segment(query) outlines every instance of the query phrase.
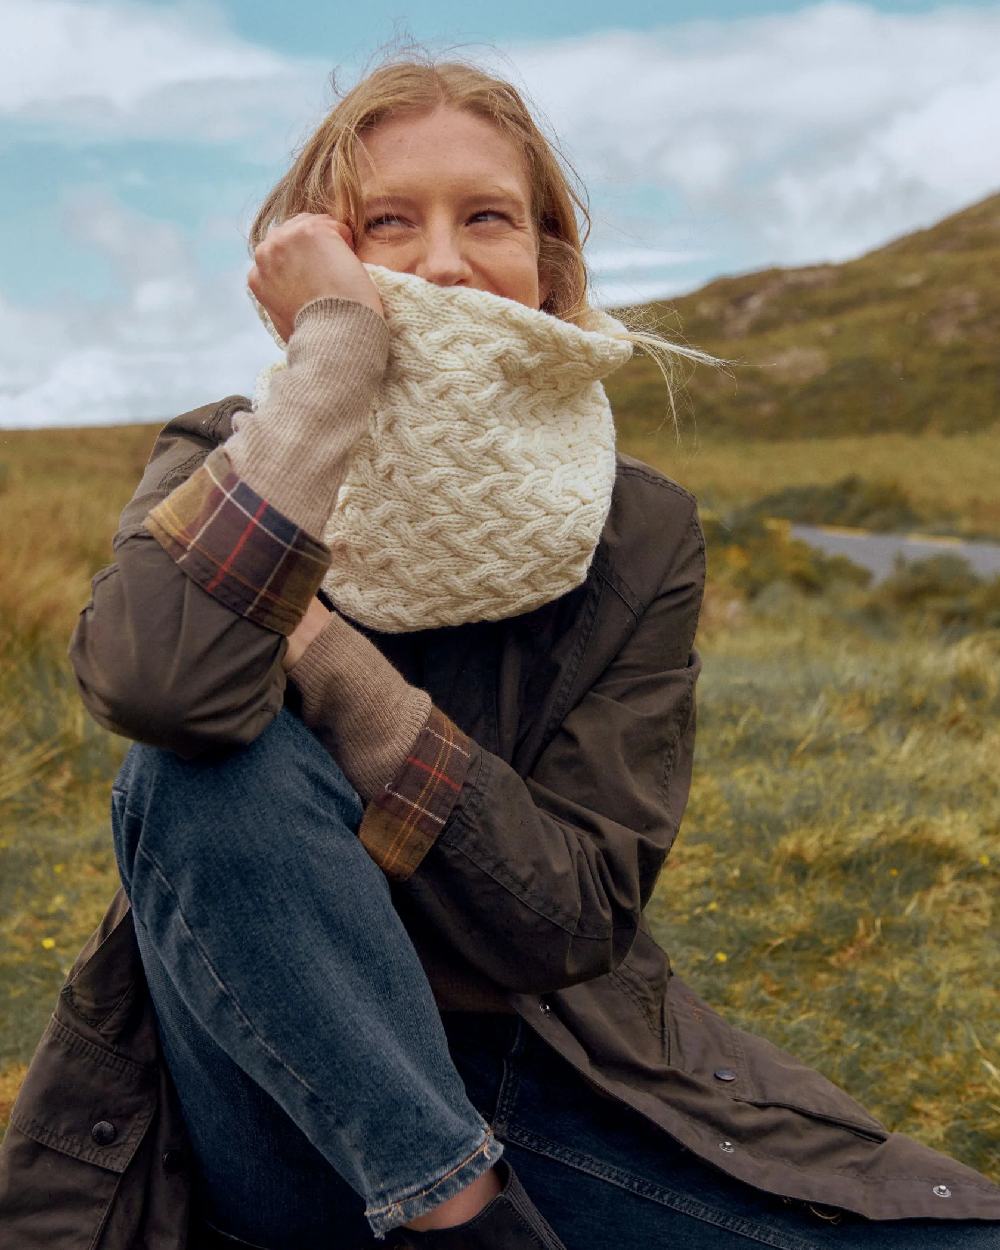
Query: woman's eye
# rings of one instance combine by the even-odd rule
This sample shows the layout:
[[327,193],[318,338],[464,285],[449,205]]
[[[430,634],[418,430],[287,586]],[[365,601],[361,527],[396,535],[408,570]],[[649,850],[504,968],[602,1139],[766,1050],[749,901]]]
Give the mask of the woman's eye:
[[[369,218],[365,223],[366,232],[388,227],[404,226],[406,222],[394,214],[388,213]],[[491,219],[506,221],[511,220],[508,214],[499,210],[486,209],[475,212],[469,219],[470,222],[476,222],[480,220]]]
[[369,219],[365,224],[365,229],[370,230],[381,225],[398,225],[402,224],[400,219],[394,215],[390,214],[385,214]]

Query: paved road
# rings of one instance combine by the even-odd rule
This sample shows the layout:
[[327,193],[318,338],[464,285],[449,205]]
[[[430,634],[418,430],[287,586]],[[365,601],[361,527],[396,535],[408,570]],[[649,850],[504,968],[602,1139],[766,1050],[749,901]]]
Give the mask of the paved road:
[[876,583],[892,573],[897,554],[907,561],[917,561],[944,554],[960,556],[966,560],[977,575],[988,578],[1000,576],[1000,544],[947,538],[876,533],[837,527],[800,525],[792,523],[789,528],[790,534],[829,555],[842,555],[872,571]]

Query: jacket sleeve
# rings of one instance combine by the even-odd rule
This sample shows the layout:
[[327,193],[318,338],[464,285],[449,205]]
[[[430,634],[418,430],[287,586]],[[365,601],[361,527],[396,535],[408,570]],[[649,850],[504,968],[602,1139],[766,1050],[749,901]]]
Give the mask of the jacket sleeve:
[[704,579],[704,547],[693,506],[688,525],[661,586],[611,663],[571,709],[526,777],[464,735],[440,713],[428,724],[406,770],[367,808],[360,834],[370,853],[397,882],[418,916],[497,985],[524,993],[553,990],[609,973],[627,956],[659,872],[678,829],[690,785],[695,723],[694,688],[701,663],[693,644]]
[[[146,526],[152,509],[191,493],[205,478],[205,461],[224,454],[217,444],[226,433],[240,396],[175,419],[161,433],[137,489],[124,511],[113,543],[115,562],[93,577],[91,599],[81,612],[68,649],[82,700],[95,721],[111,731],[191,758],[211,748],[244,744],[254,739],[281,709],[286,685],[282,662],[286,639],[315,592],[315,581],[329,562],[327,550],[303,534],[298,541],[316,572],[282,599],[282,618],[249,615],[247,607],[207,592]],[[226,522],[225,509],[216,509],[215,529]],[[246,582],[230,576],[231,585],[239,589]]]

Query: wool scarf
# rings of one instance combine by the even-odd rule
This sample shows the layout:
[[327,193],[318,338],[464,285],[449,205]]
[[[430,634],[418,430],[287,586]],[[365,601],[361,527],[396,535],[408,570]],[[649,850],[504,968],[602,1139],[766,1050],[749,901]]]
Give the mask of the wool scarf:
[[[504,297],[463,287],[442,287],[415,276],[365,264],[381,298],[390,338],[387,368],[373,401],[366,433],[354,444],[324,537],[333,557],[323,585],[338,610],[370,628],[392,633],[506,618],[527,612],[574,589],[585,580],[610,507],[615,475],[615,439],[612,415],[601,379],[630,358],[633,349],[622,323],[598,310],[589,310],[584,325],[576,325]],[[271,374],[282,362],[260,373],[253,407],[265,402]]]

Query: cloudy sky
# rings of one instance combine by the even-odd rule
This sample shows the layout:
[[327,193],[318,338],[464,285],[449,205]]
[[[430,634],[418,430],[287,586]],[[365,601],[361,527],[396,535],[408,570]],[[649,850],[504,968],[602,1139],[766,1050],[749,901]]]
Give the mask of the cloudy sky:
[[637,301],[692,289],[719,274],[851,257],[1000,189],[1000,2],[937,4],[915,0],[803,3],[792,0],[508,0],[496,6],[433,0],[299,1],[287,6],[261,0],[0,0],[0,224],[0,427],[160,420],[233,391],[246,391],[275,352],[247,302],[245,230],[260,199],[286,167],[290,154],[333,101],[330,74],[347,86],[385,42],[410,35],[435,52],[451,47],[507,76],[525,92],[588,186],[595,224],[588,249],[597,294],[605,302]]

